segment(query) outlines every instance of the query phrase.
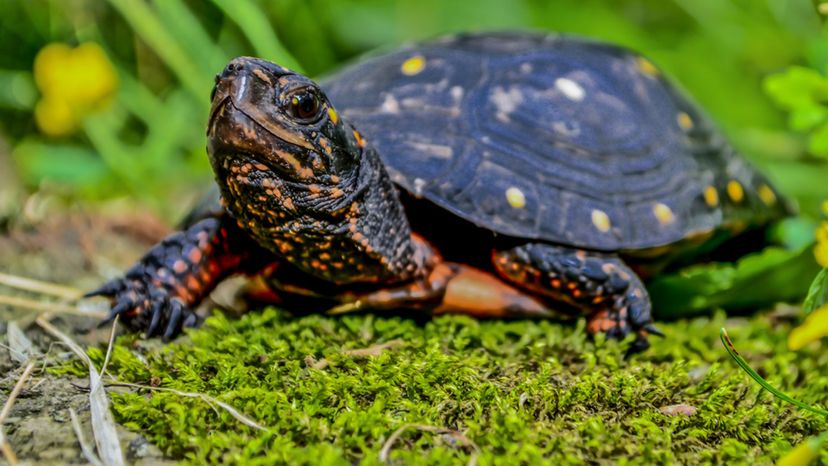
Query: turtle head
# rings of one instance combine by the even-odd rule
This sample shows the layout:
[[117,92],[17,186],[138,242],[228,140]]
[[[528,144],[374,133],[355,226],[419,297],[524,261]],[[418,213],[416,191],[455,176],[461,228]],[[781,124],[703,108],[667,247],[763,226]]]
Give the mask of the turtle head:
[[232,60],[216,78],[208,129],[208,149],[211,161],[217,173],[234,169],[252,172],[260,168],[274,177],[298,184],[326,186],[338,185],[342,179],[351,177],[358,168],[364,143],[358,132],[342,121],[322,90],[310,79],[273,63],[250,57],[241,57]]
[[375,150],[366,145],[360,134],[340,117],[318,85],[308,78],[275,64],[255,58],[242,57],[232,60],[216,79],[207,133],[209,157],[227,210],[258,243],[282,255],[305,271],[335,282],[372,281],[402,279],[422,271],[422,260],[412,263],[414,253],[409,226],[396,191]]

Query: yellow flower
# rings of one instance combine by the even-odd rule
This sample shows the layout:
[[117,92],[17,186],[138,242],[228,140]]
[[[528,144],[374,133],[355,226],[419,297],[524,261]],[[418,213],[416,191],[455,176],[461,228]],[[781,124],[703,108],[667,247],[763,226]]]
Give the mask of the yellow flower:
[[[823,267],[828,267],[828,221],[822,221],[816,231],[816,244],[813,251],[816,261]],[[822,202],[822,206],[823,214],[828,216],[828,200]]]
[[52,136],[60,136],[68,134],[73,131],[84,116],[103,107],[109,103],[117,88],[117,76],[113,66],[99,45],[89,42],[80,45],[74,49],[64,44],[55,43],[45,46],[36,56],[34,64],[34,75],[35,81],[43,96],[35,109],[35,119],[42,132]]
[[811,438],[800,444],[777,461],[776,466],[806,466],[815,461],[818,457],[821,446],[826,437],[823,433],[823,436]]
[[806,345],[823,337],[828,335],[828,304],[825,304],[815,310],[807,316],[805,322],[797,328],[793,329],[789,335],[788,342],[789,349],[794,350],[800,349]]

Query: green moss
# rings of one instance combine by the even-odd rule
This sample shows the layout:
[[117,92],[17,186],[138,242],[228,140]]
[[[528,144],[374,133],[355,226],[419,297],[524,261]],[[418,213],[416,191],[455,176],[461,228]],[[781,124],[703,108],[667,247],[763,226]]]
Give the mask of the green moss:
[[[795,410],[762,391],[730,359],[718,341],[718,329],[725,324],[743,355],[769,380],[798,399],[823,406],[828,403],[828,353],[811,348],[794,354],[784,349],[788,325],[770,326],[768,316],[726,320],[723,315],[662,325],[667,337],[655,340],[649,352],[624,360],[625,344],[587,340],[582,325],[575,328],[548,322],[516,321],[480,321],[458,316],[437,318],[422,325],[405,318],[364,315],[335,318],[316,316],[294,318],[273,309],[230,320],[219,314],[179,343],[145,349],[132,338],[120,341],[109,368],[120,380],[208,394],[228,403],[271,430],[263,433],[243,425],[229,414],[204,402],[167,392],[114,394],[114,408],[119,421],[148,437],[170,455],[190,463],[269,464],[285,462],[313,464],[380,464],[379,451],[390,435],[403,424],[420,424],[460,431],[480,448],[479,464],[570,464],[615,459],[621,464],[682,463],[766,464],[809,436],[828,428],[827,420]],[[392,447],[390,458],[400,464],[464,464],[474,450],[449,435],[410,429]],[[375,357],[356,357],[347,351],[396,339],[403,340],[404,346],[385,350]],[[695,416],[666,416],[658,408],[681,403],[697,408]],[[312,368],[322,357],[329,363],[323,369]],[[102,352],[95,350],[92,357],[102,361]]]

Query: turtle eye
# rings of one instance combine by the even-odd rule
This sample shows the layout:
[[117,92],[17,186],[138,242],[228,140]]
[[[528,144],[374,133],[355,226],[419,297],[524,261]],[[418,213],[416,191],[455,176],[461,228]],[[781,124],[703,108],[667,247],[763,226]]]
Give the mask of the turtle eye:
[[316,119],[319,113],[320,105],[320,99],[314,92],[308,89],[304,89],[296,92],[289,96],[289,100],[286,110],[289,116],[302,122],[309,122]]

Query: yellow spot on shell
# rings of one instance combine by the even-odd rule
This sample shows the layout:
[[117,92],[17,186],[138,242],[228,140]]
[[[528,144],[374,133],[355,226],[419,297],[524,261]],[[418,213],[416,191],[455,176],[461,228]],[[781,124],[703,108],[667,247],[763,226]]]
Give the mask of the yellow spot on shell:
[[564,96],[573,101],[580,101],[584,99],[586,93],[582,86],[575,81],[567,78],[557,78],[554,84],[558,91],[560,91]]
[[330,119],[333,124],[337,124],[339,120],[338,115],[334,108],[330,107],[329,106],[327,111]]
[[402,63],[401,68],[402,73],[408,76],[413,76],[419,74],[425,67],[426,62],[424,57],[420,55],[416,55],[408,59]]
[[603,232],[607,232],[611,229],[611,224],[609,216],[604,212],[595,208],[591,213],[591,219],[593,224],[599,231]]
[[728,195],[732,201],[738,203],[742,201],[744,197],[744,191],[742,186],[737,180],[732,180],[728,182],[727,187],[726,187]]
[[647,59],[639,56],[637,59],[637,65],[640,72],[645,75],[650,76],[657,76],[661,73],[656,66],[651,62]]
[[757,192],[760,198],[765,205],[770,206],[774,205],[777,201],[777,197],[773,190],[766,184],[761,184],[758,189]]
[[688,131],[694,128],[694,123],[690,115],[685,112],[679,112],[677,115],[677,123],[684,131]]
[[710,207],[717,207],[719,200],[718,193],[715,187],[711,186],[707,186],[704,191],[703,195],[706,203]]
[[656,203],[653,207],[653,213],[660,224],[665,225],[673,222],[675,218],[674,214],[670,207],[665,204],[661,203]]
[[526,203],[526,199],[524,193],[519,189],[515,187],[509,187],[505,193],[506,199],[510,206],[514,208],[519,209],[525,207]]

